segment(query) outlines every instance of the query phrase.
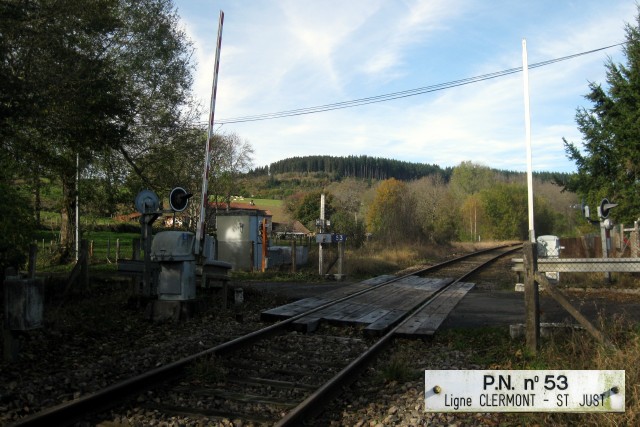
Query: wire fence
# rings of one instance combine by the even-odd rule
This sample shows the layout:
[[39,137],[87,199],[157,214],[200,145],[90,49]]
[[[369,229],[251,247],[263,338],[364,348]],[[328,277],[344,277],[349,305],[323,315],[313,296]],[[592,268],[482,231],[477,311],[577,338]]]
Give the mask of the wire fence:
[[[88,239],[89,251],[89,258],[92,263],[116,263],[121,259],[140,259],[139,253],[140,249],[140,238],[122,238],[114,237],[112,238],[94,240]],[[59,240],[52,240],[42,239],[35,242],[39,253],[39,258],[46,262],[47,259],[53,257],[61,248]],[[136,251],[137,249],[138,255],[136,258]]]
[[640,272],[640,259],[638,253],[640,246],[638,224],[637,222],[631,227],[626,227],[623,223],[610,230],[603,230],[599,235],[593,234],[575,238],[566,238],[560,239],[561,250],[558,258],[538,258],[538,270],[542,272],[606,272]]
[[[605,273],[605,278],[609,279],[609,273],[640,273],[640,234],[637,221],[632,227],[626,227],[622,224],[617,226],[610,230],[602,230],[601,235],[592,234],[580,237],[559,239],[559,250],[547,251],[554,256],[545,256],[545,249],[541,250],[539,241],[538,245],[537,270],[545,274],[550,279],[559,280],[561,273]],[[518,280],[520,280],[524,271],[523,259],[513,259],[513,270],[518,273]]]

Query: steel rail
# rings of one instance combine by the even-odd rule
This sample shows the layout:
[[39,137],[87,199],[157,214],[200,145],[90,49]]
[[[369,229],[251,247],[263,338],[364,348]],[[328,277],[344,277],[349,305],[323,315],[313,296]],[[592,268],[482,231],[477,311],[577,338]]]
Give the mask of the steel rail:
[[[317,411],[324,401],[340,387],[347,384],[355,379],[356,374],[374,357],[391,342],[397,331],[417,313],[433,302],[436,297],[443,292],[448,287],[463,280],[484,267],[498,259],[510,253],[521,249],[521,246],[500,254],[481,264],[458,278],[441,290],[433,295],[432,297],[410,313],[401,321],[367,350],[324,384],[300,404],[287,413],[281,420],[274,425],[276,427],[284,427],[300,425],[304,418],[314,411]],[[493,248],[491,249],[482,251],[482,253],[492,251],[499,248]],[[453,263],[449,261],[441,264],[450,264]],[[467,258],[466,256],[456,259],[458,261],[462,258]],[[475,251],[474,256],[480,253]]]
[[[16,427],[49,426],[53,425],[62,426],[69,425],[84,418],[90,413],[97,413],[115,405],[130,396],[182,375],[186,367],[201,358],[212,355],[223,355],[259,340],[266,338],[282,330],[291,323],[301,318],[339,303],[369,292],[411,276],[439,269],[445,266],[465,259],[512,245],[504,245],[470,253],[411,273],[393,278],[374,286],[328,302],[312,309],[237,338],[218,345],[119,382],[98,391],[82,396],[77,399],[50,407],[16,421],[10,425]],[[387,334],[381,339],[386,341]],[[357,363],[360,358],[351,363]]]

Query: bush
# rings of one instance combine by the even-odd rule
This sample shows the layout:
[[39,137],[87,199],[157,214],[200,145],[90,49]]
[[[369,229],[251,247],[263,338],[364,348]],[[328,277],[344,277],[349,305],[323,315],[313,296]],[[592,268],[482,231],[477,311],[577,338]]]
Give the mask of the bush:
[[26,264],[28,258],[29,246],[32,240],[35,229],[35,224],[30,207],[29,200],[17,190],[15,186],[0,181],[0,194],[4,195],[6,200],[10,200],[11,204],[7,206],[0,218],[0,256],[0,273],[4,279],[5,268],[12,267],[18,270]]

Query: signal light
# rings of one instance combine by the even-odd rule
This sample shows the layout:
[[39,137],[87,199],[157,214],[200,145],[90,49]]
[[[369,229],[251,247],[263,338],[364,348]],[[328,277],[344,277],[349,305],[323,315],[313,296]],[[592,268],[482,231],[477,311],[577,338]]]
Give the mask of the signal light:
[[611,209],[617,206],[618,206],[618,204],[612,203],[610,203],[608,199],[604,198],[601,202],[599,207],[598,208],[598,216],[603,219],[608,217]]
[[170,192],[169,201],[171,209],[176,212],[180,212],[186,209],[188,203],[188,199],[194,195],[188,192],[184,189],[180,187],[176,187]]

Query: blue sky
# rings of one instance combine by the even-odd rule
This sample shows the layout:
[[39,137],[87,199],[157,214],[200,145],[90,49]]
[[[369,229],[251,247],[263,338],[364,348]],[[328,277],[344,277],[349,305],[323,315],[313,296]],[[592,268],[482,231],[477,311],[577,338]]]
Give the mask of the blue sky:
[[[225,13],[215,121],[335,103],[445,83],[522,66],[522,39],[526,39],[529,65],[624,42],[624,24],[635,22],[636,8],[635,0],[528,1],[506,0],[243,0],[173,0],[185,30],[195,46],[196,71],[194,89],[204,108],[203,122],[208,118],[219,10]],[[216,126],[218,132],[234,132],[254,147],[254,166],[263,166],[286,157],[312,155],[366,155],[451,167],[468,160],[494,168],[523,171],[527,169],[522,72],[499,78],[397,100],[314,114]],[[562,138],[575,142],[582,141],[575,122],[576,107],[591,105],[585,101],[589,82],[605,83],[605,62],[610,56],[616,63],[624,60],[620,46],[528,71],[529,76],[533,170],[571,172],[576,166],[566,158]]]

